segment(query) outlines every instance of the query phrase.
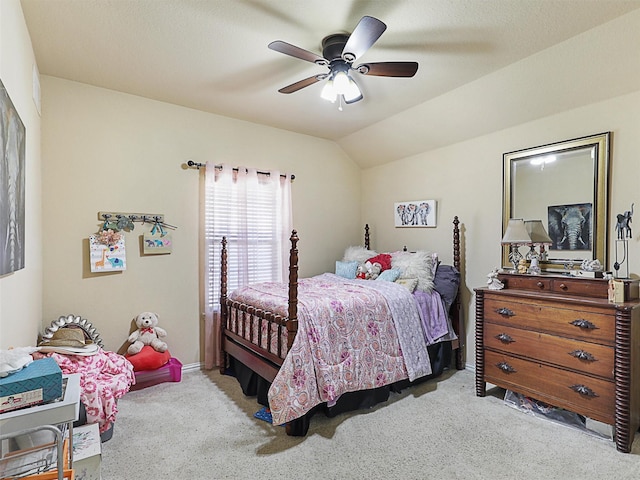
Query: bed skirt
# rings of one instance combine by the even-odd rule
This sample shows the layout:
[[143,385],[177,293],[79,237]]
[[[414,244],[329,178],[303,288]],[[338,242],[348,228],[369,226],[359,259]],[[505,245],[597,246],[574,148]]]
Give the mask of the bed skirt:
[[[289,434],[295,436],[306,436],[311,418],[316,412],[323,412],[326,416],[331,417],[351,411],[370,408],[377,404],[388,400],[391,392],[398,393],[408,387],[440,376],[451,363],[452,355],[451,342],[441,342],[428,347],[432,370],[432,374],[417,379],[412,382],[407,379],[374,389],[355,392],[349,392],[341,395],[335,405],[328,407],[326,403],[318,405],[302,417],[292,421],[288,429]],[[261,377],[233,357],[229,355],[229,367],[225,373],[236,377],[245,396],[255,396],[259,404],[268,406],[267,394],[271,383]]]

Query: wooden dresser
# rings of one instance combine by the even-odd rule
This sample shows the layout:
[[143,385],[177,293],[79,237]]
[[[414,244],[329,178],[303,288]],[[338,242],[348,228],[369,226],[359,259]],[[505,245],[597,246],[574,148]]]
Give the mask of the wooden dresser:
[[640,303],[637,292],[637,280],[624,283],[629,302],[614,304],[607,301],[607,281],[554,275],[536,275],[500,274],[499,278],[505,285],[504,290],[476,289],[476,395],[484,397],[487,382],[614,426],[616,446],[619,451],[629,452],[640,421]]

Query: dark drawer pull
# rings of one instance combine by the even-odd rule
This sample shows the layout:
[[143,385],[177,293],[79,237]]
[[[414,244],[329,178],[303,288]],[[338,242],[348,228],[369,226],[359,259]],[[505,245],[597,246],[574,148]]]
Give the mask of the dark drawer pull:
[[501,333],[495,336],[495,338],[496,338],[502,342],[502,343],[507,344],[514,342],[516,341],[506,333]]
[[505,316],[514,316],[515,314],[512,310],[503,307],[495,311],[500,315]]
[[600,327],[598,327],[592,323],[584,319],[577,319],[569,323],[571,324],[582,329],[586,329],[590,330],[594,329],[598,329]]
[[569,356],[570,355],[580,360],[584,360],[590,362],[597,361],[597,360],[593,355],[586,351],[580,349],[569,352]]
[[592,390],[588,387],[584,385],[578,384],[568,387],[570,388],[581,395],[589,397],[598,397],[598,395]]
[[505,373],[515,373],[516,371],[512,366],[505,362],[500,362],[495,365],[499,368],[499,369]]

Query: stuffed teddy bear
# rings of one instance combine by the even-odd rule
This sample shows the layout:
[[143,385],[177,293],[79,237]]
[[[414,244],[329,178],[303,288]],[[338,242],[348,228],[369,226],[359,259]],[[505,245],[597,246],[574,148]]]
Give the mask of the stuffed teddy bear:
[[376,279],[379,275],[382,269],[381,265],[378,263],[373,263],[368,261],[359,265],[357,271],[356,278],[363,279],[372,280]]
[[144,345],[149,345],[158,352],[165,352],[168,347],[166,343],[162,341],[159,337],[164,337],[168,334],[165,330],[157,326],[159,320],[157,314],[150,312],[143,312],[136,316],[135,321],[138,329],[129,335],[128,340],[131,344],[128,348],[127,352],[132,355],[139,353],[142,349]]

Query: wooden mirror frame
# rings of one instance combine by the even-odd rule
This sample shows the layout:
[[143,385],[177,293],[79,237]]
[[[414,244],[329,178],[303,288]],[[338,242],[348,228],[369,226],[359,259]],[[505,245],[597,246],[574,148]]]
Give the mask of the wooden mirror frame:
[[[571,250],[554,250],[546,261],[540,262],[540,266],[543,271],[557,270],[571,268],[579,268],[582,260],[586,258],[599,260],[606,271],[608,267],[608,251],[607,247],[609,214],[609,180],[611,131],[602,133],[511,152],[503,154],[503,235],[510,218],[523,218],[522,214],[514,212],[515,198],[514,183],[515,169],[519,162],[529,161],[536,157],[544,157],[550,155],[560,155],[583,151],[590,152],[593,162],[589,167],[593,174],[593,183],[591,195],[592,205],[592,239],[591,252],[579,259],[559,259],[557,252],[567,252]],[[509,253],[509,246],[505,244],[502,248],[502,265],[506,268],[510,268]],[[538,193],[538,198],[545,202],[544,184],[539,184],[541,188]],[[547,229],[547,219],[542,218],[543,223]],[[576,198],[576,203],[584,200]],[[570,177],[567,181],[572,182]]]

